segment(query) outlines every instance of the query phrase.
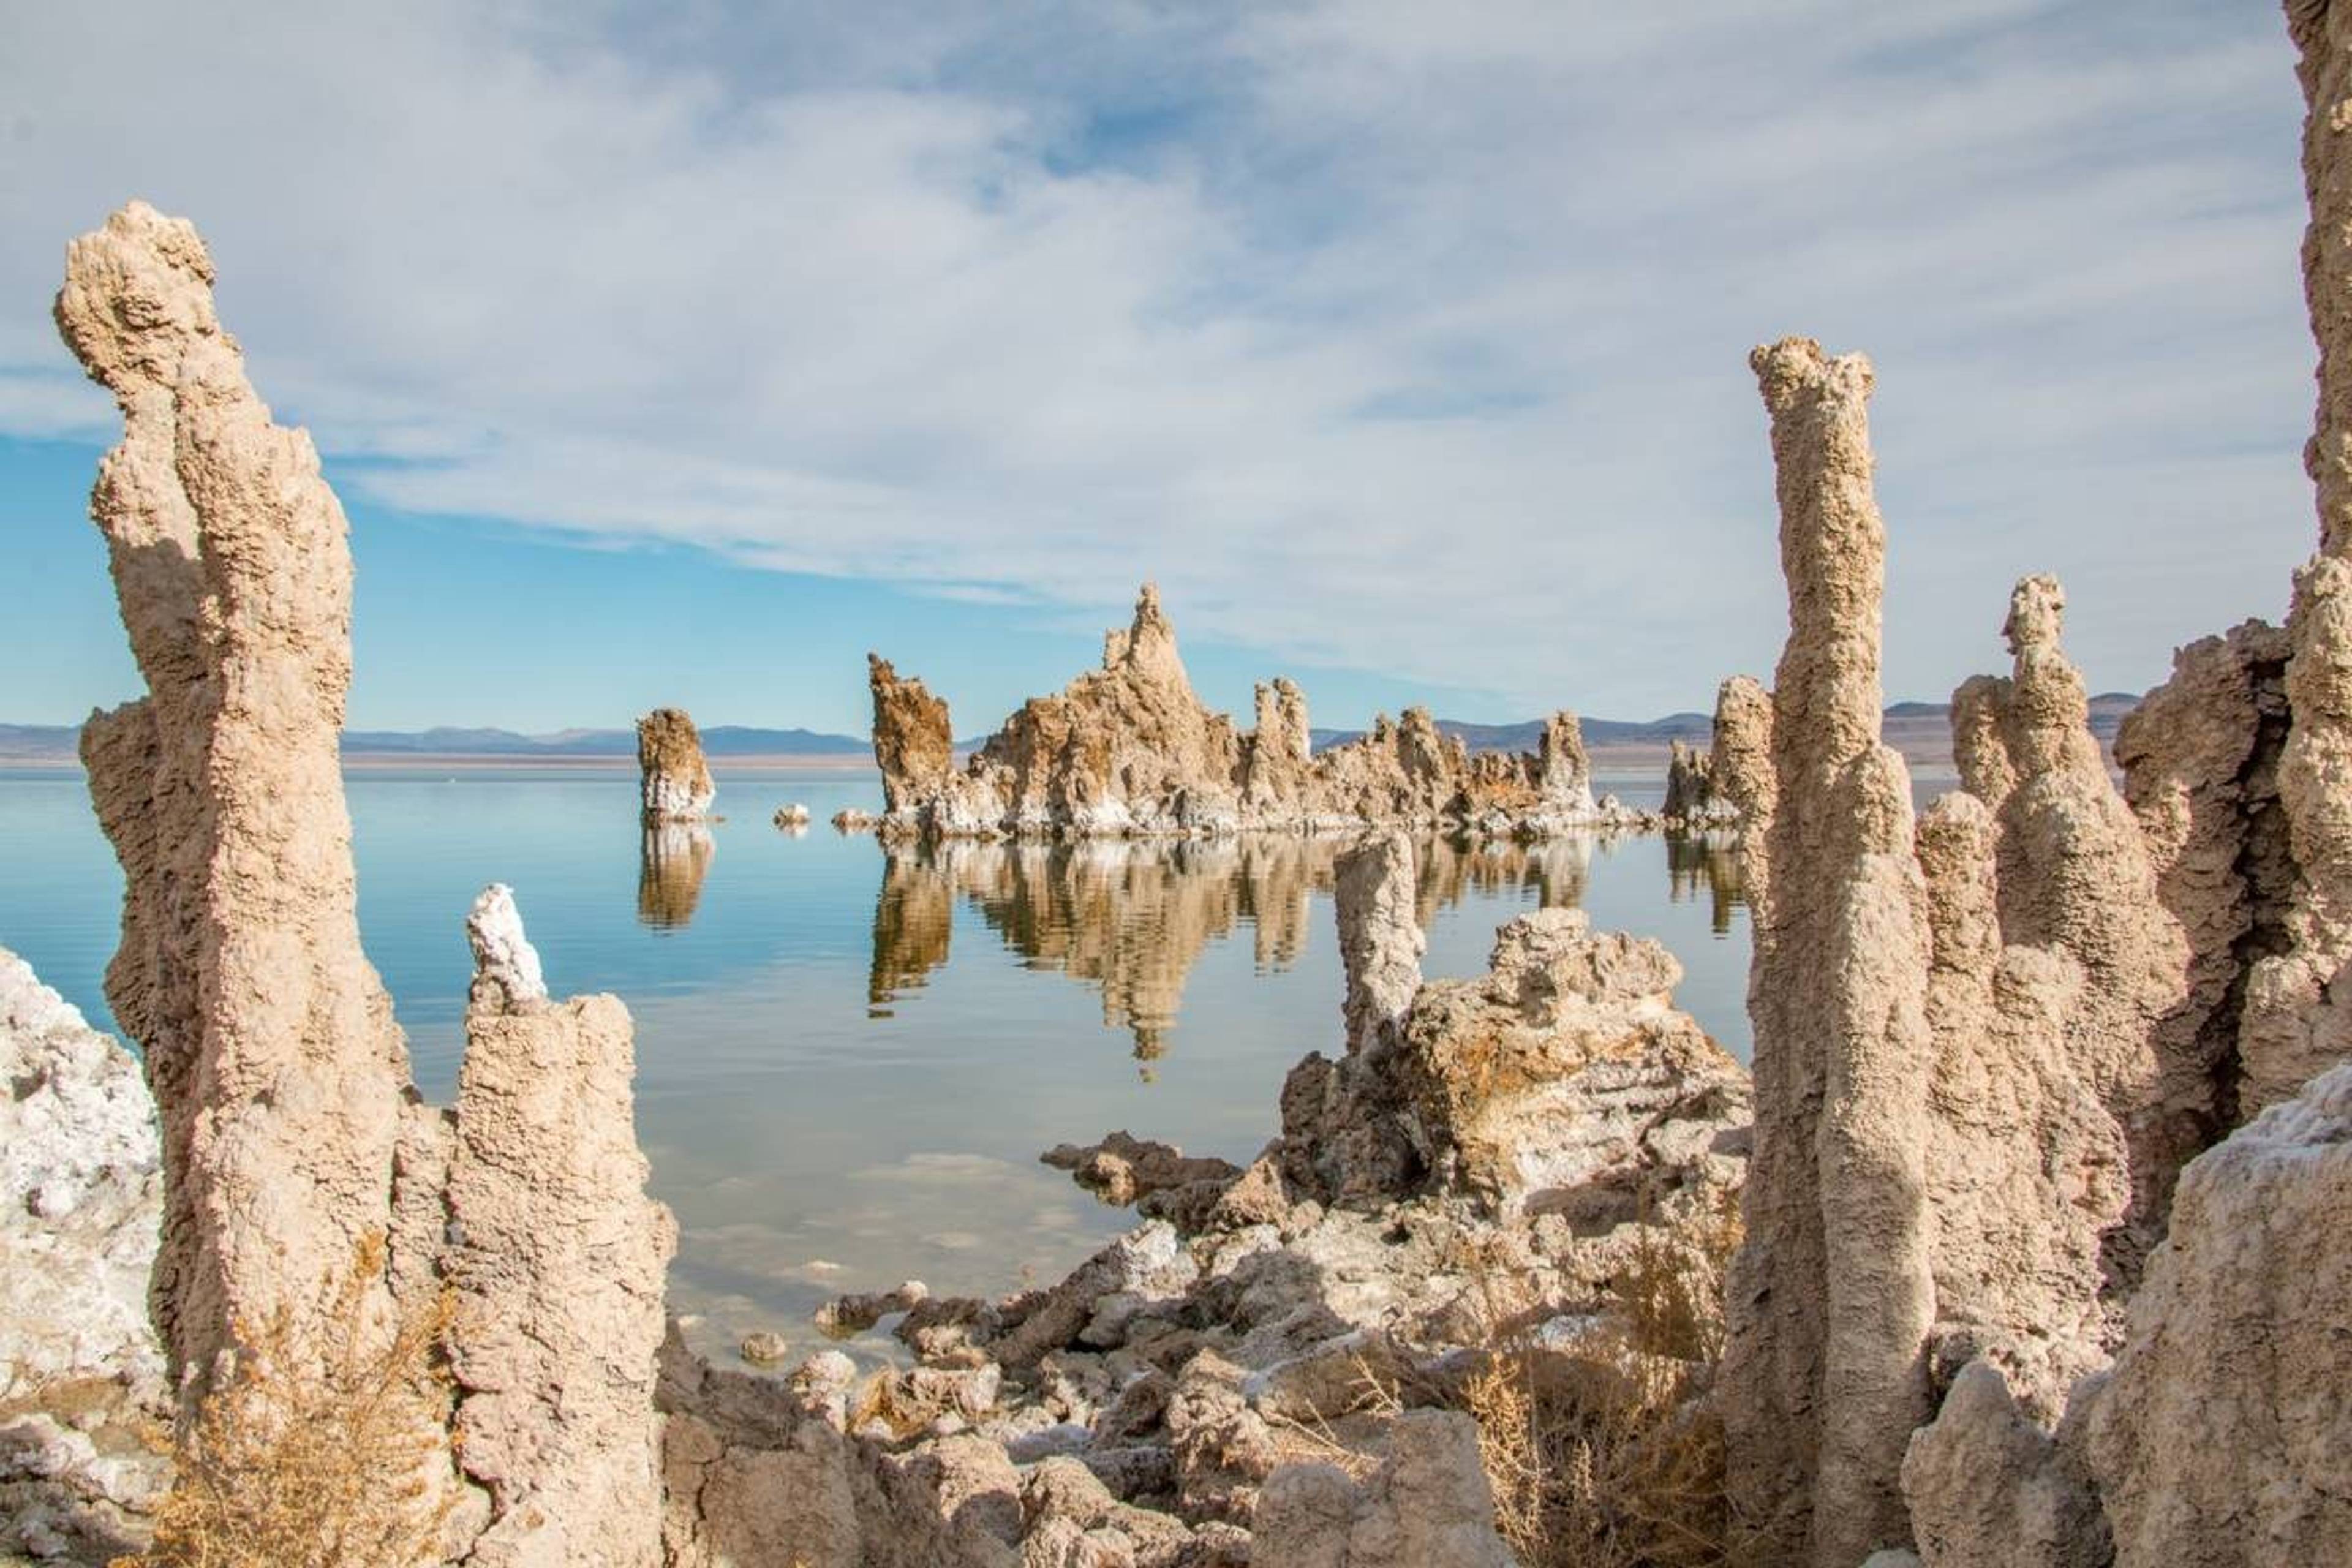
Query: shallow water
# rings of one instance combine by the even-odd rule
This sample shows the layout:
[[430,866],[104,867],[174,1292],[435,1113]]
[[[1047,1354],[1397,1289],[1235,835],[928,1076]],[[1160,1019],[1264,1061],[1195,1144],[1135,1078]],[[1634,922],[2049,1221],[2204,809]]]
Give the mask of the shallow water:
[[[1121,1128],[1244,1163],[1273,1134],[1281,1078],[1308,1050],[1335,1048],[1341,986],[1329,891],[1334,844],[1285,839],[1168,849],[1111,844],[1061,850],[969,846],[900,857],[823,825],[843,805],[875,805],[878,781],[863,771],[720,770],[720,821],[703,837],[640,838],[633,770],[365,771],[348,774],[364,938],[408,1033],[419,1087],[437,1100],[453,1095],[470,964],[462,918],[484,882],[510,882],[553,991],[614,990],[636,1018],[638,1134],[682,1232],[670,1297],[701,1349],[728,1350],[751,1328],[776,1328],[803,1349],[816,1337],[807,1314],[828,1295],[919,1278],[943,1291],[992,1291],[1058,1276],[1127,1221],[1036,1161],[1043,1149]],[[1687,970],[1679,1002],[1744,1059],[1747,921],[1721,846],[1630,837],[1425,855],[1421,901],[1433,977],[1481,972],[1496,925],[1538,904],[1580,904],[1599,925],[1663,939]],[[76,773],[0,772],[0,937],[103,1028],[102,971],[116,937],[121,880]],[[768,821],[785,800],[806,803],[818,826],[794,837]],[[1631,804],[1655,804],[1655,781],[1601,779]]]

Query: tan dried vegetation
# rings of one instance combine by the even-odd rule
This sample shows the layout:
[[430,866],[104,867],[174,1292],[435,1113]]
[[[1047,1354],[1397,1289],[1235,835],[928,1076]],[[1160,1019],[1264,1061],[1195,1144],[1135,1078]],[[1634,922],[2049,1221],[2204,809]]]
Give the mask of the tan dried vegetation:
[[440,1560],[439,1541],[455,1497],[448,1484],[435,1485],[452,1380],[440,1350],[454,1308],[446,1292],[404,1316],[388,1340],[371,1331],[369,1302],[385,1266],[384,1238],[372,1233],[358,1247],[352,1267],[333,1291],[321,1364],[306,1365],[285,1310],[255,1331],[240,1325],[241,1352],[225,1383],[207,1398],[178,1449],[178,1476],[157,1512],[154,1543],[143,1556],[117,1558],[110,1568],[406,1568]]
[[1742,1233],[1735,1205],[1727,1198],[1697,1221],[1671,1227],[1643,1225],[1630,1266],[1613,1284],[1611,1306],[1591,1327],[1565,1345],[1546,1346],[1518,1336],[1498,1346],[1463,1389],[1462,1403],[1477,1423],[1501,1533],[1527,1568],[1712,1568],[1727,1561],[1731,1521],[1724,1491],[1723,1427],[1705,1398],[1724,1347],[1723,1276]]

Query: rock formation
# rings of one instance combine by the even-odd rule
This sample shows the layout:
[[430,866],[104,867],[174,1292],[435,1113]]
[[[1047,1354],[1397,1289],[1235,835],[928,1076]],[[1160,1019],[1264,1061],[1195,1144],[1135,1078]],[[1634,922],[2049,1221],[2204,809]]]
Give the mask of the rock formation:
[[[1773,696],[1735,682],[1722,695],[1715,772],[1748,818],[1745,871],[1755,922],[1756,1156],[1745,1200],[1749,1238],[1733,1266],[1724,1399],[1735,1502],[1755,1529],[1757,1562],[1843,1563],[1912,1543],[1917,1498],[1906,1504],[1901,1456],[1961,1364],[1984,1357],[2035,1442],[2046,1447],[2074,1380],[2100,1363],[2210,1093],[2175,1020],[2189,944],[2158,901],[2155,863],[2090,734],[2082,682],[2058,645],[2063,594],[2047,577],[2020,583],[2006,627],[2016,665],[2008,679],[1970,681],[1954,700],[1955,742],[1966,784],[1914,824],[1902,762],[1879,742],[1878,615],[1885,533],[1870,500],[1865,363],[1793,341],[1758,351],[1780,476],[1791,632]],[[1914,1465],[1919,1477],[1950,1472],[1949,1453],[1974,1452],[1949,1432]]]
[[[645,1199],[631,1124],[627,1016],[611,997],[548,1003],[510,902],[495,888],[475,912],[476,977],[458,1108],[447,1114],[418,1102],[387,996],[359,947],[350,837],[336,755],[350,667],[351,562],[343,518],[304,434],[273,426],[212,310],[212,264],[193,227],[134,202],[72,246],[56,316],[68,343],[123,409],[125,440],[106,458],[91,500],[148,697],[90,720],[82,747],[94,801],[126,876],[122,942],[106,982],[114,1013],[140,1045],[161,1121],[165,1209],[151,1299],[163,1353],[189,1411],[258,1325],[283,1325],[286,1367],[325,1365],[335,1294],[357,1278],[363,1322],[386,1336],[448,1285],[459,1299],[446,1338],[457,1405],[421,1477],[451,1504],[451,1553],[476,1563],[650,1562],[657,1419],[649,1403],[668,1220]],[[354,1275],[356,1258],[388,1245],[383,1276]]]
[[1129,628],[1106,634],[1104,663],[1054,696],[1032,699],[958,772],[945,703],[869,654],[877,760],[884,777],[884,834],[898,837],[1214,837],[1243,831],[1349,831],[1372,824],[1534,838],[1603,826],[1644,826],[1650,819],[1611,800],[1594,801],[1577,720],[1564,710],[1549,721],[1535,755],[1470,757],[1462,744],[1443,736],[1425,709],[1409,709],[1399,724],[1380,717],[1366,736],[1313,756],[1306,699],[1286,679],[1256,689],[1256,730],[1238,734],[1229,718],[1204,709],[1191,687],[1155,588],[1144,585]]
[[350,561],[344,520],[306,435],[272,425],[212,306],[212,264],[193,227],[134,203],[72,245],[55,314],[68,344],[123,411],[125,439],[103,459],[90,510],[107,540],[127,631],[150,695],[89,721],[81,746],[97,812],[126,872],[123,941],[107,977],[113,1013],[140,1047],[162,1115],[167,1201],[153,1303],[173,1373],[202,1373],[232,1342],[231,1321],[264,1322],[280,1306],[305,1317],[323,1284],[345,1272],[363,1237],[392,1226],[390,1172],[403,1119],[405,1051],[382,986],[360,951],[337,746],[349,677]]
[[[1965,788],[1932,808],[1916,832],[1931,942],[1922,986],[1909,922],[1881,909],[1873,946],[1811,960],[1814,1012],[1854,1040],[1853,1020],[1900,1018],[1920,994],[1929,1053],[1883,1052],[1874,1064],[1885,1100],[1834,1077],[1789,1091],[1806,1058],[1786,1007],[1805,983],[1786,970],[1832,889],[1851,885],[1840,921],[1863,910],[1869,876],[1839,835],[1886,817],[1891,797],[1822,809],[1822,760],[1857,752],[1859,725],[1835,726],[1800,647],[1874,648],[1876,584],[1835,568],[1853,554],[1788,543],[1866,497],[1867,458],[1807,465],[1825,422],[1773,402],[1792,606],[1790,656],[1768,709],[1771,766],[1730,761],[1732,725],[1719,725],[1716,774],[1748,794],[1775,790],[1760,845],[1751,824],[1759,1127],[1722,1394],[1738,1503],[1762,1526],[1753,1562],[1847,1563],[1869,1550],[1916,1547],[1928,1568],[2000,1563],[2057,1568],[2333,1560],[2352,1549],[2339,1454],[2349,1428],[2320,1363],[2348,1332],[2342,1249],[2318,1215],[2340,1205],[2352,1053],[2332,984],[2352,952],[2352,811],[2342,785],[2352,600],[2352,436],[2345,225],[2352,161],[2336,147],[2352,77],[2352,35],[2326,4],[2289,3],[2311,112],[2305,151],[2314,222],[2305,255],[2322,386],[2310,463],[2321,507],[2321,552],[2301,574],[2286,632],[2252,622],[2187,647],[2116,738],[2126,797],[2118,800],[2087,726],[2083,684],[2058,645],[2063,595],[2050,578],[2021,581],[2010,609],[2011,676],[1969,680],[1953,700],[1954,748]],[[1854,1299],[1911,1300],[1914,1272],[1890,1295],[1887,1257],[1925,1261],[1933,1325],[1915,1338],[1909,1309],[1875,1347],[1896,1398],[1873,1403],[1836,1363]],[[1838,1257],[1831,1194],[1886,1172],[1876,1259]],[[1874,1407],[1885,1422],[1874,1447],[1835,1454],[1832,1427]],[[1898,1446],[1901,1407],[1923,1384],[1935,1417]],[[1903,1445],[1901,1513],[1886,1506],[1885,1459]],[[1870,673],[1867,658],[1847,658],[1845,692]],[[1867,1484],[1832,1494],[1833,1463]],[[1872,1528],[1856,1531],[1857,1495],[1871,1499]]]
[[1409,1568],[1442,1563],[1453,1568],[1515,1568],[1516,1561],[1494,1533],[1492,1498],[1479,1460],[1478,1430],[1465,1416],[1441,1411],[1416,1411],[1401,1417],[1387,1459],[1360,1487],[1346,1471],[1328,1464],[1297,1465],[1278,1472],[1268,1482],[1257,1510],[1253,1559],[1299,1568]]
[[649,827],[668,824],[699,823],[707,817],[716,792],[696,727],[685,710],[662,707],[641,718],[636,725],[643,822]]
[[2341,1227],[2352,1194],[2352,1064],[2330,1068],[2194,1163],[2181,1180],[2168,1237],[2132,1304],[2129,1339],[2095,1404],[2089,1445],[2119,1568],[2352,1561],[2352,1460],[2343,1384],[2343,1349],[2352,1315],[2352,1250]]
[[1694,828],[1737,823],[1739,812],[1715,784],[1712,752],[1701,752],[1677,740],[1671,743],[1664,796],[1659,814],[1669,822]]
[[1906,1436],[1927,1415],[1923,1347],[1935,1306],[1921,1193],[1927,1173],[1917,1124],[1931,1048],[1924,1006],[1930,943],[1926,882],[1913,856],[1909,782],[1900,757],[1879,744],[1879,615],[1885,534],[1872,495],[1865,406],[1873,374],[1860,355],[1828,358],[1809,340],[1787,340],[1752,356],[1771,420],[1791,629],[1775,683],[1770,756],[1777,796],[1762,829],[1762,857],[1770,868],[1769,903],[1757,923],[1752,1001],[1757,1134],[1744,1204],[1748,1235],[1729,1285],[1732,1341],[1724,1373],[1734,1501],[1760,1534],[1759,1561],[1847,1565],[1908,1535],[1895,1470]]
[[1413,862],[1410,844],[1393,833],[1374,837],[1342,859],[1337,882],[1339,921],[1348,979],[1346,1055],[1336,1061],[1311,1055],[1292,1072],[1283,1092],[1282,1171],[1294,1191],[1332,1203],[1440,1190],[1508,1217],[1553,1213],[1588,1229],[1630,1221],[1642,1206],[1690,1188],[1734,1184],[1746,1139],[1723,1140],[1750,1120],[1747,1075],[1669,998],[1681,967],[1657,942],[1591,931],[1581,910],[1550,909],[1518,918],[1499,929],[1487,973],[1477,980],[1423,982],[1418,966],[1423,942],[1412,911]]
[[141,1517],[167,1483],[169,1469],[150,1452],[142,1428],[169,1409],[162,1358],[147,1320],[146,1299],[161,1215],[161,1152],[152,1106],[134,1059],[39,981],[17,956],[0,948],[0,1554],[103,1556],[139,1543]]
[[676,1243],[669,1213],[643,1195],[648,1168],[634,1140],[632,1032],[626,1009],[610,994],[550,1002],[509,889],[494,885],[478,899],[467,924],[477,963],[451,1140],[426,1158],[446,1164],[446,1239],[438,1268],[457,1297],[451,1359],[458,1387],[463,1471],[490,1492],[493,1523],[473,1544],[470,1563],[652,1563],[658,1547],[657,1426],[651,1420],[656,1354],[662,1342],[664,1272]]

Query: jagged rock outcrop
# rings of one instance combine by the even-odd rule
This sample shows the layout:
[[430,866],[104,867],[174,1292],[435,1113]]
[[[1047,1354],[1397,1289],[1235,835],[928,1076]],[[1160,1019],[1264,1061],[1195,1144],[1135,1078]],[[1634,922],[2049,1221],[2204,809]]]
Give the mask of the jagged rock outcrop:
[[2115,750],[2157,874],[2157,896],[2181,926],[2189,946],[2184,998],[2170,1026],[2210,1085],[2210,1119],[2200,1142],[2209,1142],[2241,1121],[2239,1035],[2252,969],[2262,960],[2284,953],[2291,941],[2286,920],[2297,871],[2278,788],[2278,765],[2290,721],[2284,677],[2289,649],[2284,631],[2250,620],[2223,637],[2206,637],[2176,651],[2171,679],[2150,692],[2119,728]]
[[1260,813],[1278,812],[1286,803],[1303,797],[1312,776],[1312,739],[1305,695],[1287,677],[1255,687],[1255,727],[1244,741],[1242,789],[1244,809]]
[[[2211,1134],[2211,1067],[2185,1047],[2172,1016],[2183,1000],[2188,942],[2158,900],[2155,868],[2140,826],[2110,781],[2100,747],[2090,732],[2084,684],[2058,645],[2064,596],[2054,578],[2032,575],[2018,584],[2004,630],[2015,658],[2007,681],[1974,682],[1977,738],[1962,754],[1964,781],[1999,822],[1997,902],[2000,936],[2011,944],[2060,951],[2083,969],[2083,988],[2064,1010],[2065,1053],[2125,1131],[2133,1195],[2127,1226],[2110,1238],[2109,1259],[2119,1290],[2129,1290],[2144,1252],[2160,1237],[2172,1180]],[[1956,699],[1955,713],[1969,714],[1972,704]]]
[[[1930,1563],[1984,1509],[2040,1516],[2081,1491],[2043,1477],[2032,1497],[1978,1498],[1953,1489],[1970,1457],[2051,1453],[2073,1391],[2111,1352],[2145,1252],[2161,1234],[2173,1176],[2214,1124],[2211,1056],[2183,1009],[2192,945],[2159,895],[2168,861],[2115,789],[2089,726],[2084,683],[2059,645],[2063,593],[2046,576],[2019,583],[2004,629],[2015,661],[2010,678],[1971,679],[1954,697],[1955,751],[1964,784],[1915,824],[1902,762],[1879,742],[1878,624],[1885,533],[1870,499],[1866,363],[1793,340],[1756,353],[1772,421],[1792,628],[1775,692],[1729,682],[1719,705],[1715,772],[1747,817],[1743,874],[1755,919],[1756,1152],[1745,1200],[1749,1233],[1730,1276],[1730,1337],[1722,1385],[1734,1502],[1756,1530],[1755,1562],[1832,1565],[1913,1544],[1916,1520]],[[1964,1367],[1973,1394],[1911,1444]]]
[[[1928,1568],[2329,1561],[2352,1550],[2342,1470],[2344,1413],[2318,1366],[2347,1331],[2343,1250],[2320,1215],[2342,1205],[2336,1146],[2352,1137],[2352,1067],[2315,1072],[2352,1053],[2330,984],[2352,951],[2342,735],[2352,656],[2341,510],[2352,501],[2345,268],[2333,264],[2351,198],[2336,142],[2352,67],[2352,37],[2324,5],[2290,5],[2313,110],[2306,148],[2315,216],[2305,262],[2322,359],[2320,422],[2310,458],[2322,508],[2321,553],[2300,575],[2286,632],[2253,623],[2189,647],[2117,736],[2128,804],[2118,800],[2087,727],[2083,683],[2058,647],[2063,593],[2046,577],[2021,582],[2008,620],[2013,673],[1967,682],[1953,700],[1954,748],[1966,790],[1931,809],[1916,832],[1931,931],[1923,1117],[1876,1116],[1835,1079],[1790,1101],[1784,963],[1808,917],[1812,879],[1855,877],[1834,840],[1790,836],[1790,814],[1826,793],[1788,785],[1835,742],[1817,686],[1791,688],[1788,662],[1771,704],[1772,772],[1717,764],[1719,776],[1772,777],[1779,796],[1749,881],[1757,900],[1758,1154],[1748,1195],[1751,1241],[1733,1271],[1732,1342],[1722,1386],[1737,1501],[1765,1525],[1754,1561],[1832,1563],[1915,1543]],[[1907,1513],[1857,1536],[1853,1495],[1831,1499],[1828,1427],[1870,1405],[1832,1371],[1840,1289],[1881,1292],[1885,1272],[1836,1258],[1788,1194],[1918,1158],[1920,1182],[1889,1182],[1895,1235],[1924,1234],[1935,1321],[1913,1362],[1941,1409],[1909,1438],[1900,1480]],[[1820,1016],[1882,1017],[1912,990],[1904,921],[1884,928],[1864,973],[1821,963]],[[1815,641],[1874,644],[1875,584],[1843,582]],[[1869,1133],[1864,1159],[1805,1161],[1839,1119]],[[1777,1514],[1754,1511],[1803,1485],[1808,1422],[1822,1431],[1810,1498]],[[1865,494],[1866,458],[1832,474],[1824,511]],[[1791,554],[1792,657],[1809,632],[1798,557]],[[1815,1378],[1810,1401],[1775,1389],[1791,1367]],[[1775,408],[1786,521],[1790,466]]]
[[1534,838],[1603,826],[1648,826],[1649,816],[1593,796],[1577,720],[1565,710],[1549,720],[1535,755],[1470,757],[1459,741],[1444,737],[1424,708],[1409,709],[1397,724],[1381,715],[1365,736],[1314,756],[1305,696],[1286,679],[1256,689],[1256,731],[1240,735],[1228,717],[1207,710],[1193,693],[1155,588],[1144,585],[1129,628],[1106,634],[1104,663],[1054,696],[1032,699],[958,772],[945,704],[869,654],[877,759],[883,774],[887,837],[1213,837],[1243,831],[1345,831],[1381,824]]
[[[123,937],[106,984],[116,1016],[140,1044],[160,1117],[165,1208],[150,1300],[185,1413],[259,1325],[284,1334],[281,1368],[326,1365],[330,1333],[391,1333],[449,1286],[459,1295],[445,1344],[456,1378],[456,1410],[438,1434],[419,1434],[420,1508],[447,1499],[451,1556],[483,1564],[651,1562],[656,1418],[650,1395],[668,1220],[644,1197],[631,1119],[627,1016],[612,997],[548,1003],[509,899],[493,888],[473,920],[477,969],[458,1108],[446,1114],[418,1101],[387,996],[361,950],[337,743],[350,673],[351,560],[343,519],[306,436],[271,424],[212,307],[212,264],[192,226],[134,202],[72,246],[56,314],[68,343],[123,408],[125,440],[104,459],[92,501],[148,697],[89,721],[82,746],[94,802],[126,877]],[[370,1248],[389,1244],[381,1277],[353,1272]],[[356,1320],[331,1306],[348,1281],[361,1293]]]
[[886,814],[894,818],[918,812],[945,786],[953,772],[953,743],[946,701],[932,696],[919,679],[901,679],[888,661],[868,653],[869,684],[874,710],[873,731],[877,760],[882,774]]
[[142,1518],[168,1481],[169,1468],[146,1445],[146,1426],[169,1415],[162,1357],[147,1319],[146,1295],[161,1218],[161,1154],[153,1109],[133,1058],[39,981],[16,954],[0,952],[0,1555],[103,1557],[140,1543]]
[[1712,730],[1709,774],[1720,796],[1730,805],[1741,826],[1739,862],[1743,895],[1751,910],[1751,929],[1760,935],[1768,921],[1769,867],[1766,851],[1767,829],[1779,794],[1772,756],[1774,717],[1771,696],[1753,677],[1735,676],[1720,686]]
[[2258,958],[2250,967],[2239,1037],[2239,1112],[2245,1117],[2292,1094],[2316,1071],[2352,1054],[2352,1015],[2338,982],[2352,953],[2352,792],[2343,785],[2352,768],[2352,290],[2345,283],[2352,264],[2352,160],[2342,149],[2345,101],[2352,93],[2352,19],[2326,0],[2290,0],[2286,7],[2306,104],[2303,167],[2311,213],[2303,249],[2306,300],[2318,353],[2316,418],[2305,462],[2315,485],[2319,525],[2318,551],[2296,574],[2287,625],[2286,698],[2293,718],[2277,762],[2277,785],[2296,872],[2284,920],[2284,950]]
[[1284,1086],[1281,1168],[1295,1191],[1338,1203],[1435,1189],[1510,1215],[1560,1214],[1583,1232],[1612,1226],[1677,1193],[1738,1184],[1750,1110],[1746,1073],[1670,999],[1682,969],[1657,942],[1593,931],[1582,911],[1551,908],[1512,921],[1498,931],[1487,974],[1475,980],[1423,982],[1418,967],[1423,942],[1412,914],[1412,849],[1401,834],[1372,838],[1341,862],[1336,899],[1349,982],[1347,1055],[1336,1061],[1310,1055]]
[[715,786],[692,719],[682,709],[660,708],[639,719],[636,727],[643,822],[649,827],[668,824],[699,823],[706,818],[715,796]]

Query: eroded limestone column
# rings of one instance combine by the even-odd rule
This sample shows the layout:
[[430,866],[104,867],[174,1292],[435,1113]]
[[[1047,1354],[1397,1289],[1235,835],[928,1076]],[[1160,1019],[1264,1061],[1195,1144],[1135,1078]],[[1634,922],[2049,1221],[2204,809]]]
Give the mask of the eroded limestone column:
[[298,1339],[315,1328],[322,1291],[349,1271],[362,1237],[389,1227],[388,1180],[407,1074],[404,1044],[378,977],[362,954],[338,748],[350,673],[351,563],[345,521],[306,433],[275,426],[214,310],[212,261],[193,226],[135,201],[71,245],[55,316],[67,344],[122,409],[125,437],[102,461],[90,513],[107,540],[121,612],[149,695],[89,721],[82,749],[94,803],[126,877],[123,938],[106,984],[115,1016],[140,1043],[162,1117],[167,1199],[152,1306],[174,1373],[206,1373],[237,1321],[260,1323],[285,1308]]
[[1879,744],[1881,605],[1885,533],[1873,496],[1866,410],[1873,374],[1861,355],[1826,357],[1813,342],[1791,338],[1752,355],[1771,424],[1791,629],[1771,696],[1772,807],[1761,833],[1770,887],[1759,921],[1750,996],[1756,1036],[1757,1141],[1744,1199],[1748,1237],[1732,1268],[1722,1394],[1733,1504],[1753,1531],[1748,1561],[1849,1568],[1876,1549],[1909,1540],[1897,1472],[1907,1434],[1927,1415],[1923,1346],[1932,1321],[1933,1295],[1924,1211],[1924,1106],[1931,1048],[1923,1011],[1930,944],[1925,883],[1913,854],[1909,779],[1899,756]]

